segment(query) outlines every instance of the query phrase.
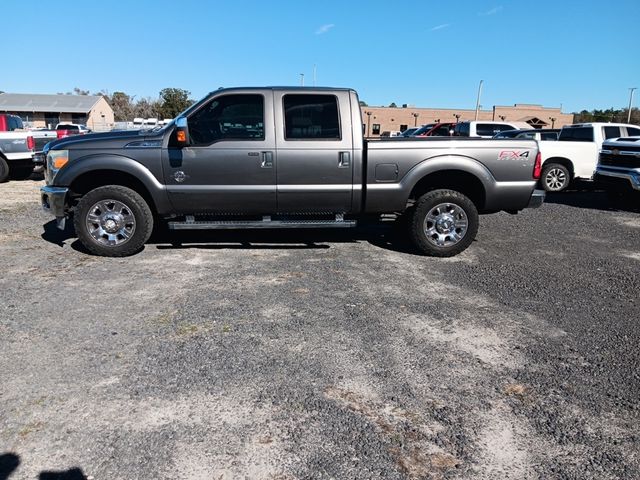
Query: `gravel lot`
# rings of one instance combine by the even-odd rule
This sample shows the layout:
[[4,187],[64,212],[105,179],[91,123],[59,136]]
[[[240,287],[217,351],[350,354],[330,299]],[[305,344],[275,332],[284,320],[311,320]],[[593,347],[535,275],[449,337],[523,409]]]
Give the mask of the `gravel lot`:
[[393,228],[375,224],[345,232],[233,232],[174,235],[174,244],[158,239],[133,258],[107,259],[84,254],[71,230],[60,233],[39,206],[38,180],[0,184],[0,478],[81,479],[299,479],[538,478],[595,479],[640,477],[640,279],[640,213],[636,210],[610,210],[602,193],[581,191],[550,197],[544,207],[512,216],[504,213],[482,217],[477,241],[462,255],[444,260],[415,256]]

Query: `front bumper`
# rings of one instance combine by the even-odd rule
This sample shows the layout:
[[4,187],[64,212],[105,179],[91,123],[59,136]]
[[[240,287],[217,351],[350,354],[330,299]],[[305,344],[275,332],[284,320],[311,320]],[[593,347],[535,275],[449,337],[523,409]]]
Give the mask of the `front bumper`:
[[631,188],[636,191],[640,191],[640,169],[633,169],[610,167],[597,167],[594,179],[597,183],[605,185],[614,184],[616,180],[626,181]]
[[546,195],[546,194],[544,190],[543,190],[538,189],[534,190],[530,198],[529,205],[528,203],[527,208],[537,208],[541,206],[544,202]]
[[68,193],[69,189],[65,187],[45,186],[41,188],[41,201],[43,209],[56,217],[58,228],[62,230],[65,228],[65,219],[66,221],[65,209],[66,197]]

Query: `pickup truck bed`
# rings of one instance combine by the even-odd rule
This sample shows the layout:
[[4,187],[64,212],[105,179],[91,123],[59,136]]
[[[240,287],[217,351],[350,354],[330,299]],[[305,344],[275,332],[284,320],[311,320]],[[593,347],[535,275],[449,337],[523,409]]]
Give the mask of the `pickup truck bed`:
[[461,252],[472,242],[478,227],[478,214],[505,210],[513,212],[541,204],[545,194],[534,190],[540,174],[540,158],[535,140],[488,140],[444,138],[404,139],[366,142],[362,135],[362,121],[357,94],[349,89],[272,87],[215,90],[164,128],[137,132],[114,132],[71,137],[51,143],[45,153],[47,186],[42,189],[43,206],[56,216],[61,227],[67,214],[74,210],[74,225],[82,243],[93,253],[115,256],[128,255],[140,249],[150,234],[154,218],[168,220],[170,228],[231,228],[338,227],[353,226],[362,215],[390,213],[408,214],[410,235],[419,250],[429,255],[448,256]]

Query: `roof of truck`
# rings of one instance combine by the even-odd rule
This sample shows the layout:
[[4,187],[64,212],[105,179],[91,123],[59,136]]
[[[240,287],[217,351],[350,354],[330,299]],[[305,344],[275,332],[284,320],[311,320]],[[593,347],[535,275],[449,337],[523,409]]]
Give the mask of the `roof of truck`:
[[332,87],[310,86],[260,86],[248,87],[222,87],[216,90],[210,92],[209,95],[222,91],[227,90],[282,90],[305,91],[356,91],[352,88]]

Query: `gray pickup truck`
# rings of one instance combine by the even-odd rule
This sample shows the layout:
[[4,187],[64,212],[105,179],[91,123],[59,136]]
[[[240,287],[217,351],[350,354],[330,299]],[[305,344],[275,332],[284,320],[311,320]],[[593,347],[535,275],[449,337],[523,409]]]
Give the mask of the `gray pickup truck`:
[[303,88],[240,88],[215,90],[164,127],[145,131],[100,133],[71,137],[52,142],[44,152],[46,186],[41,191],[42,206],[56,217],[61,229],[71,213],[78,238],[91,253],[107,256],[130,256],[142,247],[152,232],[154,221],[168,221],[169,229],[292,228],[339,228],[355,226],[360,217],[391,213],[407,215],[410,237],[421,252],[435,256],[452,256],[466,249],[474,239],[478,228],[478,214],[503,210],[514,212],[543,203],[544,193],[534,189],[540,174],[540,158],[535,140],[488,140],[445,138],[401,138],[384,141],[365,141],[358,95],[351,89]]

